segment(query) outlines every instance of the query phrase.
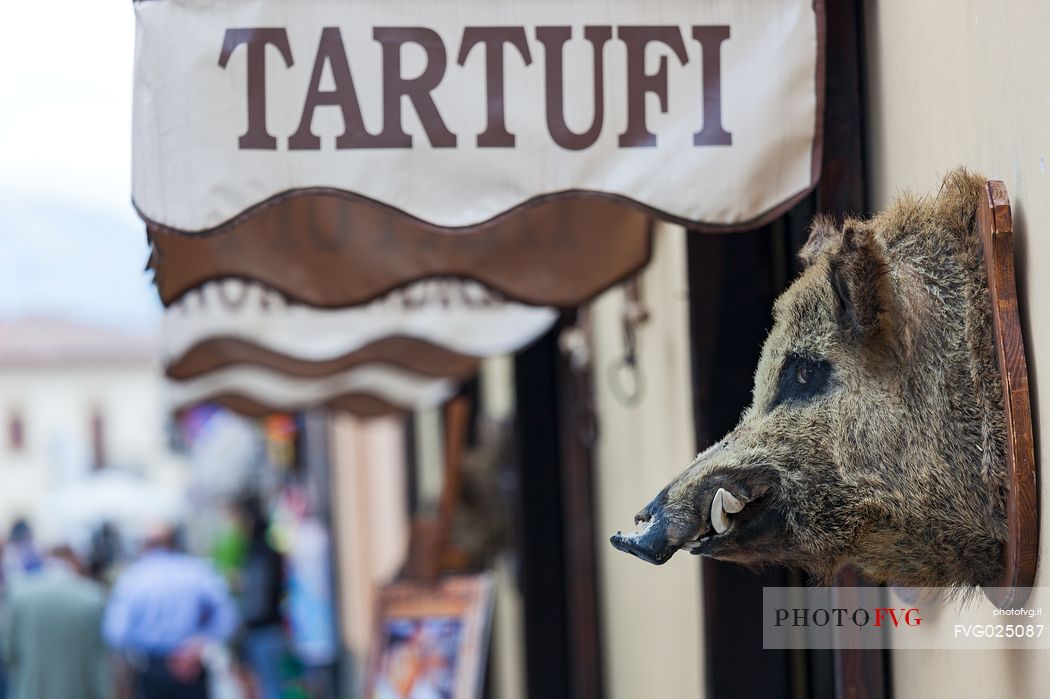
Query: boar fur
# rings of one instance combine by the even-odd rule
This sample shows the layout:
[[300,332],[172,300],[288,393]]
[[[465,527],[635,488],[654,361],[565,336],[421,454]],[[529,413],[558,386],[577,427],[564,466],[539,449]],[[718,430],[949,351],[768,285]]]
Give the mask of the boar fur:
[[[875,581],[920,587],[959,587],[990,583],[999,573],[1007,531],[1005,422],[1001,381],[995,352],[983,252],[975,218],[984,178],[960,169],[949,174],[935,196],[902,196],[885,211],[867,220],[817,218],[801,255],[806,268],[775,303],[774,322],[756,371],[752,402],[735,429],[702,453],[635,518],[644,525],[639,533],[613,537],[614,546],[661,564],[679,549],[756,567],[771,564],[798,566],[827,581],[845,565],[855,565]],[[724,514],[730,528],[720,534],[713,528],[711,508],[720,487],[744,506],[739,512]]]

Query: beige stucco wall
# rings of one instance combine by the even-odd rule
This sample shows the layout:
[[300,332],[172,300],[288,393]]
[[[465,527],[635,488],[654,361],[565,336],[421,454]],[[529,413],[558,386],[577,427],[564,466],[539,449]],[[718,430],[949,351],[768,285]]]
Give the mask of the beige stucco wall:
[[340,601],[340,632],[351,654],[355,683],[363,681],[372,633],[377,589],[394,578],[406,557],[408,541],[408,515],[405,496],[405,465],[403,423],[393,418],[360,421],[348,415],[335,414],[330,423],[332,507]]
[[597,504],[597,551],[602,590],[601,605],[606,696],[610,699],[636,699],[640,697],[671,697],[685,699],[701,696],[703,671],[701,647],[700,568],[698,559],[681,553],[660,568],[614,550],[607,539],[615,530],[633,528],[632,516],[673,477],[688,465],[695,453],[691,397],[685,231],[677,226],[658,226],[654,259],[644,274],[640,288],[652,317],[639,333],[639,357],[646,387],[641,402],[630,408],[613,397],[607,377],[608,365],[623,356],[622,323],[623,293],[619,288],[606,293],[593,306],[594,371],[596,400],[601,422],[595,469]]
[[[1046,435],[1050,435],[1050,358],[1050,236],[1050,180],[1046,160],[1050,155],[1050,2],[1034,0],[993,3],[974,0],[938,0],[879,2],[870,0],[865,13],[869,91],[868,127],[871,206],[882,208],[901,187],[924,192],[936,187],[943,172],[961,163],[1005,182],[1013,202],[1024,326],[1033,393],[1033,405],[1042,474],[1041,567],[1035,583],[1050,586],[1047,520],[1050,486]],[[891,658],[896,698],[947,696],[1046,697],[1050,687],[1050,651],[1012,652],[900,651]],[[923,634],[946,637],[953,631],[947,614],[924,623]],[[1050,609],[1050,590],[1035,590],[1031,604]]]

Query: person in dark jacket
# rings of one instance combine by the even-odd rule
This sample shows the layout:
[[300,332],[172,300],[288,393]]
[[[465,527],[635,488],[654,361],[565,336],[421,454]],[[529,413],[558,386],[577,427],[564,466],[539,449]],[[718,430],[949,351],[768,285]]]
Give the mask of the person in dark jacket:
[[281,693],[280,663],[285,649],[285,637],[282,622],[281,608],[285,585],[283,559],[270,543],[268,536],[270,524],[257,498],[247,498],[241,502],[240,508],[250,536],[240,581],[241,615],[244,629],[243,642],[244,659],[258,683],[260,699],[280,699]]

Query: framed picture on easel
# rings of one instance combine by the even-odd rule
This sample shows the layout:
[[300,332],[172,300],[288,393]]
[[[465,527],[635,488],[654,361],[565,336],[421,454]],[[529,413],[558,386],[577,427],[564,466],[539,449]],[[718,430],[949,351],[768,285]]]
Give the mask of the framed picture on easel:
[[445,576],[432,585],[414,582],[397,582],[382,589],[379,596],[377,618],[372,640],[366,696],[372,699],[474,699],[480,696],[487,649],[492,609],[492,581],[488,575]]

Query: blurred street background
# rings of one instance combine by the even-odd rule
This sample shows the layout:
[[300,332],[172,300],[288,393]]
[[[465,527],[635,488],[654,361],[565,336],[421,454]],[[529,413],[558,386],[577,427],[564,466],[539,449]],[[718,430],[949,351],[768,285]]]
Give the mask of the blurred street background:
[[[52,585],[57,570],[109,589],[146,550],[161,546],[192,553],[217,571],[241,622],[217,635],[224,656],[212,662],[223,676],[214,681],[217,697],[267,696],[331,697],[336,652],[327,521],[319,520],[308,504],[309,478],[299,470],[295,445],[304,426],[302,417],[281,415],[255,422],[211,406],[174,416],[160,364],[161,305],[144,268],[150,250],[131,202],[131,105],[135,31],[133,14],[128,5],[65,2],[24,6],[0,25],[0,60],[10,66],[0,76],[0,303],[0,530],[5,656],[30,666],[1,684],[21,698],[55,696],[56,686],[41,681],[36,664],[61,675],[62,664],[48,662],[54,652],[76,654],[93,641],[68,639],[50,648],[32,627],[41,612],[29,597],[40,593],[49,604],[85,606],[74,583]],[[95,663],[114,664],[103,691],[79,677],[66,677],[77,697],[113,696],[114,687],[131,691],[118,677],[123,669],[104,652]],[[249,667],[252,651],[282,677],[283,694],[266,694]],[[247,599],[268,584],[275,586],[269,597]],[[322,579],[320,598],[310,596],[314,578]],[[171,542],[150,539],[169,527]],[[305,589],[287,604],[293,585]],[[284,610],[298,617],[294,633]],[[178,604],[179,590],[165,604]]]
[[[1014,203],[1022,313],[1033,376],[1050,330],[1036,304],[1050,293],[1046,245],[1049,93],[1030,82],[1050,72],[1046,3],[754,0],[601,1],[155,0],[97,2],[19,2],[0,10],[0,699],[372,699],[604,699],[735,697],[1039,696],[1048,679],[1039,654],[763,650],[760,620],[763,588],[810,584],[804,572],[775,568],[756,571],[682,552],[652,567],[609,546],[647,501],[736,423],[747,404],[774,301],[801,269],[797,256],[817,211],[840,217],[880,210],[906,189],[927,193],[959,164],[1004,180]],[[948,637],[948,620],[927,618],[923,633]]]

